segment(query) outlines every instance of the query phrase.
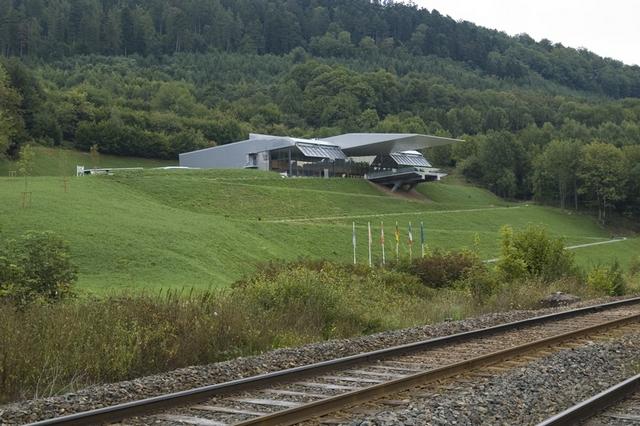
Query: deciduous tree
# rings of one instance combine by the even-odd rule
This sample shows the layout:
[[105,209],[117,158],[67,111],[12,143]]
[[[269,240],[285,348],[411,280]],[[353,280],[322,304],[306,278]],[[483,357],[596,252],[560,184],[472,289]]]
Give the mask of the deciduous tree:
[[621,150],[612,145],[599,142],[593,142],[583,147],[581,151],[579,170],[578,174],[582,183],[579,192],[585,195],[598,209],[598,218],[601,223],[605,223],[607,210],[613,206],[615,202],[623,199],[625,195],[624,186],[627,178],[626,174],[624,157]]

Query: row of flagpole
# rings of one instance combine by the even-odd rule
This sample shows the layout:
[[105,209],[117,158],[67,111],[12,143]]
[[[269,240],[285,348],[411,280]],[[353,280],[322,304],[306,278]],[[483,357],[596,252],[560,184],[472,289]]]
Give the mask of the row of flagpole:
[[[367,222],[368,238],[368,260],[369,266],[373,266],[372,252],[373,240],[371,222]],[[380,242],[382,257],[382,265],[386,264],[384,223],[380,222]],[[353,263],[357,264],[357,252],[356,223],[353,222],[352,231]],[[395,233],[394,233],[396,244],[395,250],[396,254],[396,260],[399,261],[400,255],[400,230],[397,220],[395,226]],[[412,225],[409,221],[408,230],[408,238],[409,258],[412,259],[413,255],[413,246],[414,242]],[[423,258],[425,255],[425,231],[423,222],[420,222],[420,233],[421,255]]]

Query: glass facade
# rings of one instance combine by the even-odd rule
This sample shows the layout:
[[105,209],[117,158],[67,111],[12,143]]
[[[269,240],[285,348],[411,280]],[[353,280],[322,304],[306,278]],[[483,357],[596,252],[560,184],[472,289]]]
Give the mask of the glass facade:
[[296,176],[323,177],[327,174],[332,177],[335,176],[347,176],[351,174],[351,162],[342,151],[338,147],[330,146],[306,144],[296,144],[298,145],[271,151],[270,154],[270,170],[282,173],[287,173],[291,176]]

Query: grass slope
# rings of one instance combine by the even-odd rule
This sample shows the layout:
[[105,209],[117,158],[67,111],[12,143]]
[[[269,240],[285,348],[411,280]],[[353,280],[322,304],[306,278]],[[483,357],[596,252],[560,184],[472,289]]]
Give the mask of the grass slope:
[[[34,148],[35,153],[32,176],[72,176],[76,174],[76,165],[83,165],[87,168],[91,167],[93,162],[88,152],[83,152],[75,150],[51,148],[36,146]],[[178,161],[173,161],[108,155],[104,154],[100,154],[97,167],[158,167],[176,165]],[[0,176],[8,176],[10,171],[18,170],[15,162],[5,159],[0,159]]]
[[[402,230],[401,256],[407,256],[406,236],[408,223],[413,222],[415,239],[419,238],[419,222],[424,221],[429,246],[449,248],[471,247],[478,233],[482,257],[491,258],[499,254],[498,231],[505,224],[522,227],[530,223],[546,225],[553,235],[565,237],[570,245],[606,240],[610,236],[589,217],[569,214],[558,209],[526,204],[506,203],[487,192],[470,186],[441,183],[424,184],[420,189],[431,201],[408,200],[385,194],[367,182],[359,179],[283,179],[277,174],[242,170],[214,171],[156,170],[115,175],[73,178],[65,194],[61,177],[37,177],[30,180],[33,202],[29,209],[19,208],[23,181],[18,178],[0,178],[0,231],[5,236],[15,235],[26,230],[53,230],[63,235],[71,244],[74,257],[80,268],[79,286],[94,293],[116,289],[156,289],[160,287],[201,287],[227,285],[252,268],[255,262],[274,258],[317,257],[348,261],[352,258],[351,235],[352,222],[356,221],[359,262],[366,259],[367,222],[371,221],[374,228],[374,258],[381,257],[378,242],[380,220],[385,224],[387,257],[395,254],[393,226],[397,220]],[[575,250],[580,263],[587,265],[618,258],[623,264],[640,246],[640,240],[632,239],[625,242]]]

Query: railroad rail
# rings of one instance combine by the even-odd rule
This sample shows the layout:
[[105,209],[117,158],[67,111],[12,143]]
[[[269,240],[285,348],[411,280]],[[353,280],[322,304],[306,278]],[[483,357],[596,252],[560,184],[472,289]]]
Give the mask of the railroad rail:
[[497,363],[533,351],[640,321],[640,297],[555,313],[461,333],[445,336],[341,358],[145,399],[36,422],[33,426],[56,425],[70,425],[110,423],[126,419],[128,424],[188,424],[205,426],[240,425],[269,425],[292,424],[432,381],[456,375],[477,368]]
[[[562,426],[579,424],[603,412],[607,409],[634,394],[640,389],[640,373],[623,381],[609,388],[598,394],[575,405],[560,413],[549,418],[538,424],[538,426]],[[635,422],[640,421],[640,416],[636,415],[632,416],[617,416],[613,415],[612,417]]]

